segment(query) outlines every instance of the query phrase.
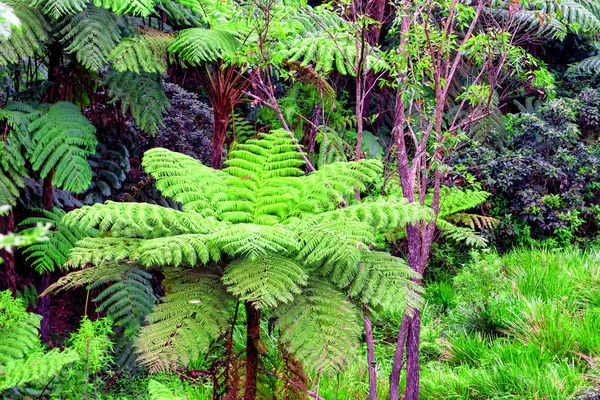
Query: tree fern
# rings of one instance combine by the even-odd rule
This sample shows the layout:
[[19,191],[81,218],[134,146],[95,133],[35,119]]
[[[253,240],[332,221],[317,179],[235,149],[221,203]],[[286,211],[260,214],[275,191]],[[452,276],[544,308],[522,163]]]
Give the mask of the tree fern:
[[75,54],[78,61],[85,67],[91,70],[98,70],[106,65],[108,56],[115,47],[121,38],[118,25],[113,14],[105,9],[91,7],[69,18],[63,25],[60,35],[62,36],[61,41],[66,44],[65,52]]
[[184,400],[184,398],[176,395],[166,386],[150,378],[148,385],[148,393],[150,397],[150,400]]
[[10,37],[8,39],[0,38],[0,65],[5,65],[18,62],[18,61],[35,55],[37,51],[41,50],[49,38],[48,34],[50,27],[41,12],[34,8],[29,6],[28,2],[19,0],[5,0],[4,3],[11,7],[14,11],[14,13],[21,23],[20,30],[12,30]]
[[[49,224],[55,228],[48,233],[48,240],[34,244],[24,249],[24,254],[28,262],[39,272],[55,271],[64,267],[70,254],[71,249],[75,246],[76,242],[85,237],[96,234],[95,230],[88,227],[77,228],[60,223],[61,218],[65,215],[64,211],[55,207],[53,211],[49,211],[41,209],[34,209],[33,211],[41,213],[43,217],[34,217],[28,218],[21,223],[20,226],[43,225]],[[22,231],[25,235],[37,228],[31,227]]]
[[143,72],[158,73],[166,73],[168,65],[175,58],[167,51],[173,41],[173,34],[167,33],[148,28],[141,31],[139,35],[124,39],[110,52],[109,59],[112,63],[114,68],[119,72],[124,72],[129,71],[139,73]]
[[32,160],[32,168],[38,172],[43,179],[53,172],[52,182],[55,186],[75,192],[81,192],[88,188],[92,176],[91,169],[87,161],[86,157],[94,152],[97,144],[94,127],[79,111],[73,104],[66,102],[60,102],[46,107],[37,114],[28,127],[32,134],[33,146],[28,157]]
[[113,101],[119,101],[122,113],[130,113],[133,118],[140,129],[148,133],[154,134],[158,131],[158,126],[164,126],[162,115],[170,105],[169,101],[162,87],[160,77],[156,74],[147,73],[137,74],[130,72],[117,73],[110,74],[105,82],[108,89],[108,94]]
[[[69,225],[98,227],[100,237],[81,240],[71,254],[70,261],[74,267],[94,266],[83,271],[105,268],[115,263],[159,267],[167,275],[166,296],[147,318],[149,325],[143,328],[139,340],[140,359],[154,371],[185,364],[207,348],[209,342],[223,332],[229,308],[223,301],[228,293],[244,300],[248,306],[268,312],[292,305],[309,295],[316,313],[310,320],[314,335],[320,328],[327,337],[326,351],[315,351],[306,357],[332,355],[333,361],[321,360],[315,364],[319,368],[339,363],[340,354],[347,354],[354,330],[349,328],[337,334],[321,324],[332,322],[328,312],[353,323],[355,316],[343,298],[350,293],[358,303],[364,301],[378,308],[393,307],[384,300],[384,292],[394,296],[397,303],[411,307],[418,305],[411,280],[414,276],[405,264],[371,251],[377,232],[399,229],[403,224],[429,218],[430,213],[424,209],[393,198],[361,202],[355,200],[356,190],[366,190],[370,184],[378,182],[382,164],[376,160],[335,164],[306,176],[301,152],[285,131],[276,130],[238,145],[221,171],[211,169],[187,156],[162,149],[149,150],[144,156],[143,167],[155,178],[157,187],[163,195],[182,204],[182,211],[146,204],[109,202],[81,208],[68,214],[62,221]],[[338,293],[332,297],[318,298],[329,291]],[[81,272],[82,276],[97,276],[95,272]],[[308,352],[302,343],[293,348]],[[60,281],[72,286],[68,277]]]
[[585,59],[582,61],[570,66],[566,73],[575,74],[592,74],[592,75],[600,73],[600,56],[594,56]]
[[23,178],[28,174],[25,168],[25,161],[21,153],[21,146],[16,135],[11,133],[5,141],[0,141],[0,152],[2,156],[0,159],[0,204],[14,206],[19,195],[19,188],[24,186]]

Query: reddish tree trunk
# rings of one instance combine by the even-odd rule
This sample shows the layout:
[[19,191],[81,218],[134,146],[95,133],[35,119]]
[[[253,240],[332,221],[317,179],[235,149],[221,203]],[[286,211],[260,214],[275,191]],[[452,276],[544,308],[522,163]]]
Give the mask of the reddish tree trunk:
[[[6,250],[0,250],[0,257],[3,261],[4,266],[6,271],[6,279],[8,288],[10,289],[14,297],[16,297],[17,286],[16,282],[15,261],[14,253]],[[14,215],[11,210],[7,215],[0,217],[0,232],[4,234],[14,232]]]
[[246,374],[244,400],[256,400],[256,395],[259,349],[258,347],[260,339],[260,311],[255,308],[250,302],[246,302],[245,306],[247,318],[247,333],[246,356]]
[[211,163],[211,167],[217,169],[221,169],[222,165],[222,158],[223,146],[226,138],[229,121],[229,111],[223,111],[216,107],[213,107],[214,119],[214,131],[212,144]]

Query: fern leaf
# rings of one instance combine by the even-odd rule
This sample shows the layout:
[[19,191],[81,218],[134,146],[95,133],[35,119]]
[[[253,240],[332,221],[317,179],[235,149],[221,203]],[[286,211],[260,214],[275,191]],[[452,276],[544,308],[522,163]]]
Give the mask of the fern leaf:
[[474,230],[470,228],[456,226],[441,219],[437,221],[437,227],[439,228],[443,235],[457,242],[461,243],[463,242],[469,246],[478,247],[482,248],[487,246],[487,240],[480,235]]
[[60,33],[62,36],[61,41],[67,45],[64,52],[75,54],[78,61],[85,67],[90,70],[96,71],[104,67],[107,63],[108,56],[119,42],[121,38],[116,20],[113,14],[104,9],[98,8],[88,8],[83,11],[71,17],[64,25]]
[[111,52],[108,58],[117,72],[126,72],[128,71],[138,73],[146,72],[153,73],[166,73],[168,65],[173,61],[173,56],[167,51],[173,41],[173,34],[162,32],[147,28],[139,35],[122,40]]
[[128,14],[141,17],[147,17],[154,13],[154,8],[157,0],[94,0],[94,5],[97,7],[102,7],[110,10],[118,14]]
[[224,331],[227,321],[230,298],[220,283],[218,277],[206,275],[196,279],[191,283],[187,282],[185,278],[176,279],[168,284],[169,294],[162,298],[160,303],[146,319],[150,324],[143,327],[137,343],[137,348],[140,353],[139,361],[150,368],[151,373],[179,366],[187,366],[191,360],[197,359],[201,352],[207,349],[210,342],[220,333]]
[[571,65],[567,71],[567,73],[572,74],[580,73],[588,74],[592,74],[592,75],[600,73],[600,56],[594,56],[585,59],[573,65]]
[[306,285],[308,276],[302,266],[292,259],[274,255],[270,255],[253,260],[247,259],[238,259],[229,264],[223,277],[223,281],[229,292],[245,301],[249,301],[258,309],[265,307],[275,307],[282,303],[290,303],[301,290],[300,286]]
[[319,279],[310,279],[302,295],[291,306],[282,308],[278,313],[278,324],[282,330],[281,340],[287,344],[290,351],[301,359],[306,367],[316,371],[322,371],[329,368],[340,369],[356,351],[358,345],[357,334],[359,330],[356,318],[357,313],[353,306],[345,300],[344,296],[332,286]]
[[136,74],[131,72],[118,73],[110,74],[104,83],[108,88],[108,93],[113,102],[120,101],[121,111],[124,114],[129,112],[140,129],[148,133],[153,134],[158,133],[158,126],[164,126],[162,115],[170,106],[169,101],[163,89],[158,75],[149,73]]
[[31,6],[41,9],[44,14],[48,15],[55,20],[59,20],[64,17],[73,15],[81,12],[86,9],[89,0],[34,0],[31,4]]
[[[61,219],[66,213],[62,210],[54,207],[53,212],[41,209],[36,209],[32,210],[42,214],[42,217],[35,217],[29,218],[23,221],[19,226],[28,226],[41,224],[54,226],[54,230],[48,232],[47,236],[48,240],[36,243],[25,248],[23,252],[28,262],[39,272],[49,272],[56,271],[64,267],[67,262],[71,250],[78,241],[88,236],[96,236],[96,231],[88,227],[79,227],[75,228],[60,223]],[[21,232],[26,233],[34,231],[36,227],[30,227]]]
[[6,141],[0,141],[0,154],[3,154],[0,158],[0,204],[14,206],[19,195],[19,188],[24,187],[24,177],[28,175],[25,166],[25,161],[21,153],[21,146],[16,135],[11,133],[7,137]]
[[180,60],[191,65],[199,65],[205,62],[209,62],[228,57],[234,55],[241,44],[231,33],[216,29],[191,28],[179,32],[169,49],[169,51],[177,55]]
[[95,127],[81,114],[76,106],[67,102],[59,102],[48,107],[43,111],[38,113],[35,119],[29,124],[28,129],[32,132],[33,144],[29,157],[32,161],[32,168],[39,171],[41,177],[45,178],[53,171],[52,183],[57,187],[77,193],[82,192],[88,187],[92,177],[91,169],[85,157],[95,152],[96,146]]
[[72,272],[62,277],[56,282],[48,287],[40,296],[44,296],[50,293],[57,293],[63,290],[70,290],[79,287],[88,285],[98,281],[105,282],[113,280],[117,277],[125,276],[132,271],[137,268],[134,264],[126,263],[103,263],[98,265],[77,271]]
[[226,254],[234,258],[244,257],[250,260],[254,260],[272,253],[284,255],[292,254],[299,249],[299,243],[295,232],[291,229],[283,225],[269,226],[265,226],[253,224],[244,224],[240,223],[219,230],[213,234],[209,240],[209,244],[219,249]]
[[4,66],[9,64],[16,63],[23,59],[34,56],[36,52],[40,51],[48,40],[48,33],[51,29],[41,12],[34,8],[29,6],[23,2],[11,0],[5,0],[4,3],[11,7],[14,11],[14,13],[21,23],[20,29],[11,31],[11,36],[7,39],[0,38],[0,65]]

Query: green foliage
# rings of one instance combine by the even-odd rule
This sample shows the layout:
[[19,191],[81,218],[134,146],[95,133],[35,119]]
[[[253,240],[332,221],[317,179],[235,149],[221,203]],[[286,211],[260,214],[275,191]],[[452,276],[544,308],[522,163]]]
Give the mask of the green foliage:
[[9,39],[0,38],[0,65],[4,66],[35,55],[38,51],[42,50],[45,43],[49,38],[48,34],[50,27],[41,13],[36,9],[29,6],[29,2],[18,0],[5,0],[4,3],[11,7],[14,11],[14,13],[21,23],[20,30],[12,30]]
[[37,230],[40,225],[51,226],[55,228],[47,233],[48,240],[32,244],[23,251],[27,261],[40,273],[56,271],[64,267],[69,257],[71,250],[77,242],[85,237],[96,234],[94,229],[88,227],[74,228],[61,223],[60,220],[66,213],[62,210],[54,207],[53,211],[38,209],[32,210],[40,213],[42,217],[29,217],[20,224],[22,226],[30,226],[35,224],[35,227],[24,229],[21,233],[25,235],[31,235]]
[[[417,297],[410,294],[417,287],[409,280],[415,276],[404,263],[386,254],[370,251],[375,239],[374,226],[383,232],[430,216],[426,210],[394,198],[361,203],[354,200],[357,190],[367,190],[367,185],[377,179],[382,164],[374,160],[333,164],[306,176],[300,167],[304,164],[301,154],[286,132],[278,130],[238,145],[221,171],[214,170],[187,156],[162,149],[149,150],[143,158],[144,168],[156,179],[156,185],[164,196],[182,203],[182,211],[149,204],[109,202],[81,208],[68,214],[63,220],[66,225],[98,227],[100,237],[81,240],[71,254],[70,263],[78,268],[92,263],[92,268],[64,277],[52,288],[71,287],[101,274],[97,270],[113,268],[125,276],[119,264],[159,266],[166,277],[166,294],[146,319],[150,324],[143,327],[137,344],[141,362],[155,371],[186,365],[208,349],[208,344],[226,329],[230,310],[228,292],[267,312],[284,307],[300,312],[308,307],[315,312],[306,319],[313,326],[300,342],[289,343],[318,369],[339,365],[354,347],[357,327],[354,312],[343,296],[347,293],[378,308],[413,306],[419,303]],[[334,315],[342,319],[345,329],[337,333],[330,318]],[[321,332],[328,337],[326,351],[316,351],[322,338]],[[340,204],[356,203],[338,210]],[[394,301],[389,301],[386,295],[394,295]]]
[[32,161],[32,168],[43,178],[52,173],[52,184],[58,187],[75,192],[83,192],[89,185],[92,176],[91,169],[87,161],[86,157],[94,152],[96,147],[95,127],[81,114],[74,104],[66,102],[60,102],[46,107],[33,116],[28,128],[31,132],[33,145],[29,157]]
[[94,5],[97,7],[103,7],[111,10],[117,14],[129,14],[141,17],[147,17],[154,13],[154,7],[156,3],[156,0],[94,0]]
[[[69,18],[64,24],[60,34],[62,37],[61,41],[67,45],[64,50],[66,53],[75,54],[78,61],[85,67],[94,71],[101,69],[106,65],[108,56],[115,47],[121,38],[120,32],[114,14],[104,9],[90,7]],[[58,2],[51,2],[54,4]]]
[[0,393],[15,386],[22,385],[29,382],[46,383],[52,378],[66,365],[78,359],[78,353],[69,349],[61,352],[57,349],[44,353],[38,335],[41,317],[36,314],[26,312],[22,300],[12,298],[10,291],[2,291],[0,295],[0,334],[2,338],[0,345]]
[[145,72],[154,73],[166,73],[168,64],[173,61],[173,56],[167,51],[173,41],[173,34],[150,29],[142,30],[139,35],[124,39],[111,51],[109,58],[115,70],[119,72],[124,72],[129,71],[139,73]]
[[181,400],[184,398],[174,394],[172,390],[166,386],[152,379],[148,382],[148,391],[151,400]]
[[[23,178],[28,175],[25,166],[25,161],[21,153],[21,145],[16,134],[10,133],[5,141],[0,141],[0,152],[4,155],[0,159],[0,204],[7,204],[13,207],[16,203],[16,199],[19,195],[19,188],[24,186]],[[2,111],[0,108],[0,118],[2,118]]]
[[0,39],[7,40],[10,36],[12,30],[20,28],[21,24],[12,7],[4,3],[0,3]]
[[184,64],[197,65],[215,60],[233,56],[241,44],[235,36],[229,32],[217,29],[191,28],[178,33],[168,50],[177,55]]
[[158,74],[148,73],[137,74],[130,72],[116,73],[110,74],[105,81],[111,101],[120,103],[120,108],[122,113],[130,113],[140,129],[148,133],[155,134],[158,130],[159,126],[164,126],[163,119],[163,114],[170,105],[169,101],[164,91]]

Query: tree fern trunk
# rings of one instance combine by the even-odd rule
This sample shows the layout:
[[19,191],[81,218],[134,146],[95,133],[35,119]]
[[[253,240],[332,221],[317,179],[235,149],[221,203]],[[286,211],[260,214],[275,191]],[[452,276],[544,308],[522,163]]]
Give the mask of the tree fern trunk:
[[[16,283],[15,260],[14,253],[4,250],[0,250],[0,259],[2,259],[6,272],[6,279],[8,288],[10,289],[14,298],[16,295],[17,287]],[[14,231],[14,215],[11,210],[7,215],[0,217],[0,233],[8,233]]]
[[420,379],[419,360],[419,347],[421,323],[420,318],[420,311],[417,310],[410,320],[406,345],[406,356],[407,361],[406,374],[407,378],[406,383],[406,388],[404,400],[418,400],[419,396],[419,383]]
[[214,113],[214,131],[212,144],[211,161],[211,167],[215,169],[221,169],[222,165],[222,157],[223,147],[227,133],[227,129],[229,121],[229,111],[225,111],[215,106],[213,107]]
[[256,400],[257,377],[258,365],[260,333],[260,311],[255,308],[250,302],[246,302],[245,306],[247,318],[247,333],[246,356],[246,374],[244,400]]

